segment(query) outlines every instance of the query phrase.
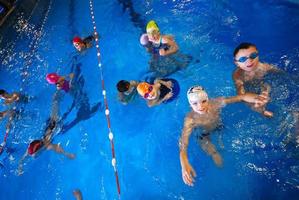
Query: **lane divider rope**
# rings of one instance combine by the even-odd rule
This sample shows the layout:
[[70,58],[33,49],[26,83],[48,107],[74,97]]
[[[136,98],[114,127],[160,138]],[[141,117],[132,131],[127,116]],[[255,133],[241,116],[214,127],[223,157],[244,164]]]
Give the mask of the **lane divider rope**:
[[105,84],[103,74],[103,70],[101,60],[101,55],[99,45],[99,36],[97,31],[94,13],[93,5],[93,1],[91,0],[90,1],[90,10],[93,26],[94,34],[96,45],[98,62],[98,66],[100,69],[100,74],[102,89],[102,93],[104,100],[105,108],[105,112],[107,123],[109,134],[108,134],[110,142],[112,154],[112,165],[113,167],[116,180],[117,189],[119,197],[120,199],[120,186],[116,164],[116,160],[114,143],[113,136],[114,138],[111,127],[110,113],[109,109],[108,104],[106,93]]

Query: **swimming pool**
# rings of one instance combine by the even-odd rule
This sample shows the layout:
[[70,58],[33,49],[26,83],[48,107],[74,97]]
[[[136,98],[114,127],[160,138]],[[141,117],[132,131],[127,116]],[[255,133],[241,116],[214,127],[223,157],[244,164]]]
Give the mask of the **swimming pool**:
[[[114,1],[102,0],[94,4],[96,22],[101,37],[100,44],[104,74],[110,110],[122,199],[294,199],[299,193],[298,145],[294,140],[294,122],[292,112],[298,108],[298,89],[299,39],[296,35],[299,29],[298,4],[286,1],[224,1],[191,0],[157,1]],[[92,48],[80,55],[76,53],[71,43],[74,35],[86,36],[93,32],[88,1],[71,0],[63,1],[39,1],[32,5],[33,10],[16,15],[16,22],[10,22],[3,32],[10,34],[1,41],[1,87],[11,92],[19,90],[30,97],[29,102],[18,105],[21,110],[8,139],[7,145],[14,150],[4,161],[5,166],[1,171],[0,186],[0,199],[72,199],[72,190],[79,187],[85,199],[118,199],[114,173],[111,164],[111,152],[101,92],[100,73],[97,66],[96,49]],[[211,97],[235,95],[235,91],[231,76],[235,67],[232,61],[232,51],[241,41],[250,41],[256,44],[260,51],[261,60],[275,64],[289,73],[290,77],[285,75],[269,77],[274,86],[271,93],[272,101],[269,106],[275,113],[274,119],[265,119],[242,104],[231,105],[223,109],[222,116],[225,127],[221,132],[224,149],[219,148],[217,133],[212,137],[224,160],[224,168],[218,169],[199,147],[192,136],[188,151],[190,161],[197,172],[196,185],[190,188],[184,184],[181,177],[178,142],[183,124],[184,115],[190,110],[185,94],[188,88],[197,83],[205,87]],[[147,21],[155,19],[163,33],[169,33],[174,35],[182,53],[192,55],[194,61],[185,69],[170,75],[180,82],[181,92],[178,99],[168,104],[149,108],[141,98],[125,106],[118,102],[115,85],[120,79],[141,80],[147,72],[149,56],[139,43],[139,38]],[[44,152],[35,159],[27,159],[23,176],[17,176],[17,165],[29,142],[34,139],[41,137],[51,110],[51,100],[56,88],[46,83],[44,74],[56,71],[61,74],[75,73],[78,78],[78,85],[81,96],[75,99],[69,94],[64,95],[60,104],[60,114],[65,116],[63,133],[56,136],[54,142],[59,143],[68,151],[76,154],[76,160],[69,160],[52,152]],[[5,129],[5,123],[1,122],[1,134]]]

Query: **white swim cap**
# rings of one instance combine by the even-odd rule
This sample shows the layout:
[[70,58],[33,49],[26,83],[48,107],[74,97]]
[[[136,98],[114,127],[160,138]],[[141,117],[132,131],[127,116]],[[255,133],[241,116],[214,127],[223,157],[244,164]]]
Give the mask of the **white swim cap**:
[[204,91],[203,87],[196,85],[189,88],[189,90],[187,92],[187,96],[189,103],[194,102],[202,101],[204,100],[208,100],[208,96],[206,92]]

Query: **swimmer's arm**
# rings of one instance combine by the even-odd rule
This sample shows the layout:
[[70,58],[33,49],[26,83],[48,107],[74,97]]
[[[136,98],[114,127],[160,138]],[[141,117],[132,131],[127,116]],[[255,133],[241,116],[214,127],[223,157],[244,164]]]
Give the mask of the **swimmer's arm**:
[[184,127],[182,133],[179,144],[180,150],[180,155],[179,153],[180,158],[180,162],[182,170],[182,178],[185,184],[190,185],[188,186],[193,186],[194,180],[195,176],[196,178],[196,173],[195,171],[189,162],[187,152],[188,145],[189,143],[189,138],[192,132],[193,128],[193,120],[187,116],[185,119],[184,123]]
[[132,80],[131,82],[130,80],[130,84],[135,87],[137,87],[139,83],[136,81]]
[[272,72],[276,73],[283,72],[283,70],[282,70],[276,66],[271,64],[265,63],[264,64],[264,65],[266,69],[268,72]]
[[75,157],[75,155],[64,151],[64,150],[60,145],[56,144],[54,144],[50,143],[46,146],[47,150],[52,150],[56,152],[57,153],[63,154],[64,155],[70,159],[74,159]]
[[184,125],[180,140],[179,142],[180,152],[183,151],[181,152],[186,152],[188,147],[189,142],[189,138],[192,132],[193,128],[193,120],[189,117],[187,116],[184,121]]
[[239,102],[243,101],[248,103],[263,104],[267,103],[269,101],[268,97],[262,94],[260,95],[252,93],[244,93],[246,94],[241,94],[236,96],[224,98],[220,98],[224,104],[224,105],[227,104]]
[[169,55],[175,53],[179,50],[179,48],[177,44],[174,40],[169,38],[169,37],[164,36],[163,39],[164,43],[167,43],[169,45],[169,49],[168,50],[164,50],[164,56]]
[[156,100],[149,100],[147,103],[148,106],[150,107],[161,104],[162,101]]
[[24,173],[23,168],[23,163],[24,161],[28,155],[27,150],[26,152],[22,157],[19,162],[18,167],[18,175],[22,175]]
[[6,104],[10,104],[14,102],[19,100],[19,96],[21,96],[17,93],[13,93],[10,97],[6,98],[5,103]]
[[161,85],[161,83],[167,87],[172,90],[172,82],[170,81],[164,81],[160,79],[158,79],[154,82],[156,83],[160,83]]
[[233,75],[233,78],[237,92],[237,94],[244,94],[245,92],[244,83],[240,78],[240,74],[239,70],[236,70]]

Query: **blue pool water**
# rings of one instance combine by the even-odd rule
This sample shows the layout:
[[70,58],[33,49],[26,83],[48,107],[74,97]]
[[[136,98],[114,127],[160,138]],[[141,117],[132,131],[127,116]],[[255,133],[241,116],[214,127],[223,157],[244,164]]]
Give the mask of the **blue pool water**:
[[[294,1],[253,1],[163,0],[155,1],[101,0],[94,3],[96,24],[101,37],[100,41],[103,69],[114,137],[117,165],[121,190],[121,199],[186,199],[296,199],[299,195],[299,163],[298,144],[295,137],[295,120],[292,112],[299,110],[298,94],[299,68],[299,5]],[[10,92],[19,90],[30,97],[29,102],[18,104],[19,116],[15,119],[7,142],[10,152],[4,155],[0,178],[0,199],[10,200],[19,199],[73,199],[72,192],[76,187],[81,190],[85,199],[118,199],[115,179],[111,161],[111,151],[101,92],[100,70],[97,66],[96,49],[92,48],[82,54],[76,53],[71,43],[73,35],[88,36],[93,31],[88,1],[73,0],[57,1],[27,0],[26,6],[20,5],[20,12],[12,14],[1,29],[1,50],[0,87]],[[272,86],[271,96],[272,100],[268,108],[276,113],[273,119],[265,119],[242,104],[231,105],[224,108],[222,114],[224,129],[211,138],[225,161],[223,168],[217,168],[211,159],[197,145],[195,137],[191,137],[188,153],[190,161],[197,173],[195,187],[189,187],[184,184],[181,177],[178,142],[183,124],[184,115],[190,110],[185,94],[188,88],[196,83],[204,86],[211,98],[219,96],[231,96],[236,93],[231,76],[235,67],[232,61],[232,51],[241,41],[250,41],[258,46],[261,60],[278,66],[287,73],[267,77]],[[139,43],[139,38],[147,21],[155,19],[163,33],[173,34],[180,48],[181,53],[191,55],[194,59],[186,69],[174,73],[170,77],[179,81],[181,90],[179,98],[170,103],[149,109],[140,97],[126,107],[118,102],[115,85],[120,79],[135,80],[142,80],[148,71],[149,56]],[[35,159],[27,159],[21,176],[16,175],[18,163],[29,142],[41,137],[51,110],[51,103],[55,87],[46,83],[45,75],[50,72],[57,72],[63,74],[75,73],[77,88],[81,95],[75,98],[69,94],[62,95],[60,105],[60,115],[65,117],[63,132],[55,137],[54,143],[60,143],[65,150],[76,154],[76,160],[71,160],[52,152],[44,152]],[[1,124],[0,139],[4,138],[5,120]],[[218,147],[220,135],[225,148]]]

